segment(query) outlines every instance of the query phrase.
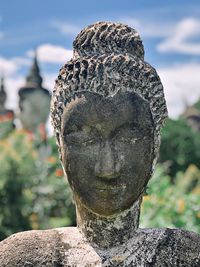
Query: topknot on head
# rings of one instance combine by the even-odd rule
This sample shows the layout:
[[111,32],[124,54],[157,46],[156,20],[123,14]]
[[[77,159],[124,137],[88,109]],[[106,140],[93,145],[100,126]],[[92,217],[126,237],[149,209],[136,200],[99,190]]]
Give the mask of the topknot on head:
[[78,35],[75,40],[73,44],[74,48],[74,57],[92,56],[97,54],[101,55],[105,54],[118,53],[123,54],[127,53],[133,56],[137,57],[142,60],[144,59],[144,50],[142,42],[139,35],[135,30],[128,26],[120,23],[102,22],[98,22],[91,25],[82,30]]

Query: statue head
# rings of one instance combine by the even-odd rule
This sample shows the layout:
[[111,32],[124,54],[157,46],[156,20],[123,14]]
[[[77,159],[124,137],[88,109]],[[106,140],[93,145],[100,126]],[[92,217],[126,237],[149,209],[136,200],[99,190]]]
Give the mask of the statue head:
[[137,32],[126,25],[115,23],[99,22],[81,31],[74,42],[74,57],[62,67],[54,87],[51,108],[52,121],[55,131],[63,166],[74,194],[75,201],[82,204],[89,210],[102,216],[108,216],[116,214],[131,207],[136,200],[142,195],[147,183],[151,177],[157,157],[160,140],[160,131],[167,114],[167,110],[161,82],[154,68],[144,61],[144,52],[141,40]]

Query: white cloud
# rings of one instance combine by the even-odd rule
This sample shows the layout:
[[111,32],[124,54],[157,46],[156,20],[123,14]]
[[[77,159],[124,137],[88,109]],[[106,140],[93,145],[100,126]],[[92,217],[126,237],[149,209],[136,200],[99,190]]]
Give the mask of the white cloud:
[[171,34],[163,41],[157,46],[158,51],[163,52],[175,52],[184,54],[199,55],[200,55],[200,40],[197,42],[192,41],[192,38],[199,38],[200,36],[200,20],[193,18],[187,18],[178,23],[175,27]]
[[77,26],[73,24],[67,23],[66,22],[54,21],[52,24],[53,27],[59,30],[59,32],[65,35],[71,35],[73,36],[77,34],[80,30],[81,29]]
[[45,84],[43,84],[45,88],[47,88],[51,91],[52,91],[55,83],[55,79],[56,79],[58,75],[58,71],[57,73],[48,73],[44,74],[44,79],[43,83]]
[[[73,51],[68,49],[66,49],[60,46],[49,44],[41,44],[37,49],[37,51],[38,57],[41,62],[57,64],[63,64],[71,58],[73,54]],[[33,52],[34,53],[31,49],[31,51],[28,51],[27,54],[29,56],[33,56]]]
[[19,68],[23,66],[30,66],[31,62],[32,61],[28,58],[22,57],[14,57],[11,59],[18,67]]
[[8,59],[1,57],[0,58],[0,73],[4,74],[5,75],[11,75],[15,73],[18,69],[19,68],[16,62],[12,59]]
[[30,59],[25,58],[21,57],[15,57],[8,59],[9,58],[0,57],[0,75],[2,74],[8,76],[15,75],[19,69],[23,66],[29,66],[30,64]]
[[166,24],[162,23],[155,23],[147,21],[142,21],[129,17],[125,17],[127,18],[121,18],[119,21],[128,25],[135,29],[141,36],[146,37],[164,37],[169,36],[169,35],[171,32],[173,27],[172,26],[170,23]]
[[6,76],[5,83],[5,85],[7,93],[7,97],[8,97],[6,105],[9,108],[14,110],[18,110],[18,91],[21,86],[24,85],[24,77],[20,76],[16,76],[14,77],[10,76]]
[[165,39],[157,45],[157,50],[160,52],[174,52],[183,54],[196,55],[200,55],[200,40],[194,41],[195,38],[200,38],[200,20],[193,18],[186,18],[181,21],[177,23],[168,22],[167,24],[162,22],[151,22],[144,20],[142,21],[129,17],[125,18],[122,18],[120,21],[134,28],[139,32],[142,37],[161,38]]
[[200,64],[194,63],[189,63],[191,64],[178,65],[166,68],[158,69],[158,73],[160,77],[163,84],[169,112],[169,116],[176,117],[181,114],[184,110],[186,104],[191,105],[200,98]]
[[9,58],[0,57],[0,75],[3,75],[5,78],[5,85],[7,93],[7,101],[6,106],[11,109],[17,109],[18,98],[17,93],[19,89],[24,83],[24,77],[18,74],[18,72],[22,66],[26,65],[30,65],[30,59],[28,59],[21,57],[15,57],[8,59]]

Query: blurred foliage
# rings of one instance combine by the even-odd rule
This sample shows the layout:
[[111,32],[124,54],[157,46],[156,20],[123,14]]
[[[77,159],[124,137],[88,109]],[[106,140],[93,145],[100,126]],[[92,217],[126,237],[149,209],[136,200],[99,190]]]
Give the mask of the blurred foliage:
[[194,231],[200,233],[200,208],[199,210],[200,202],[200,170],[194,165],[189,166],[185,173],[178,172],[174,185],[171,182],[171,178],[166,174],[166,170],[162,165],[158,165],[156,169],[155,173],[153,177],[150,181],[146,196],[144,196],[143,201],[141,219],[141,227],[160,227],[181,228]]
[[187,124],[186,120],[182,119],[175,120],[169,119],[168,120],[162,132],[162,140],[160,150],[160,154],[159,161],[167,163],[169,166],[168,170],[169,172],[168,174],[174,179],[178,171],[185,171],[190,164],[195,164],[200,169],[200,133],[195,131]]
[[44,229],[64,226],[75,225],[75,213],[74,206],[71,201],[71,193],[64,177],[63,172],[58,159],[56,146],[54,138],[50,138],[45,145],[40,145],[33,139],[31,135],[21,131],[14,131],[8,138],[0,141],[0,160],[1,164],[0,173],[0,240],[15,232],[31,229]]
[[6,138],[10,132],[12,132],[14,127],[15,127],[13,123],[13,120],[6,120],[2,121],[1,116],[0,114],[0,139]]
[[196,102],[193,106],[195,108],[199,110],[200,112],[200,100]]

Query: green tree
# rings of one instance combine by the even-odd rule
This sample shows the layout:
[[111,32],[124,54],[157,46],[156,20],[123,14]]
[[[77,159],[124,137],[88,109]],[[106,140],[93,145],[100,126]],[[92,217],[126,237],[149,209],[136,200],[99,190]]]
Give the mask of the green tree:
[[31,136],[24,132],[15,131],[7,137],[9,138],[0,141],[0,160],[1,164],[0,173],[0,241],[11,234],[19,231],[35,229],[43,229],[73,225],[75,225],[75,209],[71,199],[71,192],[67,183],[64,177],[62,169],[57,155],[58,155],[54,138],[49,139],[46,146],[42,145],[38,146],[38,139],[36,144]]
[[[158,165],[156,169],[155,173],[153,177],[150,181],[146,196],[144,196],[142,207],[141,220],[141,227],[159,227],[182,228],[187,230],[191,230],[200,233],[200,214],[199,210],[200,200],[200,186],[196,182],[196,186],[192,190],[188,191],[188,183],[180,185],[183,180],[184,173],[178,173],[179,178],[175,179],[174,185],[171,182],[171,178],[166,174],[166,170],[162,165]],[[200,172],[197,168],[192,165],[187,172],[186,175],[192,177],[191,183],[194,179],[193,177]]]
[[182,119],[175,120],[169,119],[168,120],[162,132],[162,135],[160,153],[159,162],[163,163],[164,162],[168,162],[169,168],[169,175],[174,177],[178,171],[185,171],[190,164],[195,164],[200,169],[200,133],[196,132],[187,124],[186,120]]
[[199,110],[200,112],[200,100],[199,100],[192,106],[195,108]]

